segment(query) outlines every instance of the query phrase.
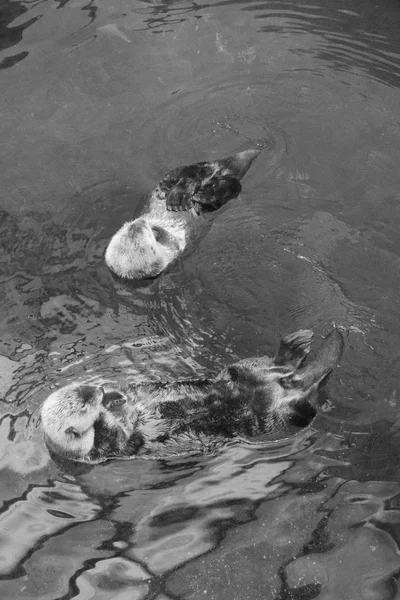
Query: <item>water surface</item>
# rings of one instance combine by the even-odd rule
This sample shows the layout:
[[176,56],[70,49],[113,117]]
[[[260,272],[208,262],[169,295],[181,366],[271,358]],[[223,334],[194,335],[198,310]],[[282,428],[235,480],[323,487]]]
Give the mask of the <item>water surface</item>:
[[[29,2],[0,1],[0,241],[1,313],[0,360],[0,465],[1,473],[0,590],[3,599],[224,600],[359,600],[400,599],[398,587],[400,529],[399,434],[400,114],[400,7],[397,1],[236,1],[187,2],[46,0]],[[42,441],[37,409],[51,390],[70,381],[129,376],[138,380],[205,377],[234,359],[275,351],[280,335],[306,326],[315,329],[317,341],[334,323],[346,331],[346,350],[340,366],[328,384],[329,400],[311,428],[291,439],[265,445],[229,445],[216,455],[165,462],[143,461],[114,462],[88,469],[65,470],[50,460]],[[213,215],[206,235],[168,272],[148,285],[131,286],[114,279],[103,264],[103,253],[109,236],[130,217],[165,172],[178,165],[223,156],[263,138],[271,142],[243,180],[242,196]]]

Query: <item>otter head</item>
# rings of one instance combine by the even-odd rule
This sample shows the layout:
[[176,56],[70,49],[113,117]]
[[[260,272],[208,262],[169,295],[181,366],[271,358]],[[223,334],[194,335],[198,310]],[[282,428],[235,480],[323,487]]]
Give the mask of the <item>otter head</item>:
[[94,425],[101,413],[104,396],[104,388],[82,384],[71,384],[52,393],[45,401],[42,406],[41,413],[42,424],[46,441],[53,450],[62,455],[72,459],[84,458],[92,449],[94,442]]
[[274,389],[272,406],[278,412],[287,410],[291,415],[293,422],[297,425],[307,425],[316,414],[316,403],[320,387],[325,383],[328,377],[338,364],[342,354],[344,346],[343,336],[338,329],[333,329],[324,339],[315,354],[314,358],[303,364],[309,352],[313,334],[311,330],[301,330],[282,339],[271,372],[274,382]]
[[140,218],[124,224],[121,228],[112,238],[106,250],[105,259],[107,266],[119,277],[131,279],[143,279],[157,277],[178,254],[181,248],[181,242],[172,231],[167,230],[162,224],[150,221],[146,218]]

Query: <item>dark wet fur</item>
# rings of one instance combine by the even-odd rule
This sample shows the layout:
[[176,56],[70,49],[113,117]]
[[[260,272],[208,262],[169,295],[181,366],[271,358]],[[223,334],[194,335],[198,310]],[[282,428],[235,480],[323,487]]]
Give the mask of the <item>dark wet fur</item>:
[[199,214],[219,209],[230,200],[236,198],[242,189],[239,179],[246,173],[256,155],[251,159],[240,164],[235,156],[216,161],[204,162],[177,168],[168,173],[160,184],[160,188],[166,195],[166,204],[167,210],[176,211],[186,211],[192,208]]
[[197,213],[206,212],[217,210],[229,201],[237,197],[240,193],[242,189],[240,182],[237,178],[226,176],[211,179],[208,183],[204,185],[197,191],[193,200],[194,207]]
[[[103,457],[134,455],[160,457],[178,454],[202,452],[213,448],[232,438],[252,438],[294,427],[305,427],[311,422],[317,412],[318,384],[325,380],[337,364],[343,349],[343,337],[336,329],[322,343],[322,362],[317,358],[303,369],[302,364],[308,354],[312,337],[311,332],[302,331],[283,339],[275,359],[264,357],[242,360],[226,368],[214,379],[168,383],[155,383],[132,385],[119,389],[129,397],[128,403],[137,408],[135,429],[128,441],[124,445],[124,436],[116,431],[111,435],[101,422],[96,424],[95,447],[89,459],[96,461]],[[291,401],[276,405],[276,394],[292,394]],[[312,376],[314,385],[309,384]]]
[[99,462],[106,456],[110,458],[137,455],[144,442],[143,436],[138,430],[127,440],[123,432],[119,428],[112,429],[108,426],[106,426],[102,416],[95,422],[95,436],[94,445],[88,457],[90,462]]
[[235,198],[239,195],[242,187],[238,178],[226,176],[227,177],[214,177],[205,183],[191,181],[186,178],[182,178],[169,192],[166,199],[167,210],[185,211],[194,208],[198,214],[205,212],[211,212],[218,209],[231,200]]
[[[277,432],[293,432],[293,427],[305,427],[311,422],[317,411],[320,388],[337,365],[343,350],[344,341],[340,332],[334,328],[323,341],[313,360],[303,364],[309,352],[312,339],[312,331],[302,330],[283,338],[274,359],[267,356],[244,359],[225,368],[213,379],[165,383],[151,383],[122,385],[105,382],[101,388],[103,409],[94,425],[94,444],[88,455],[77,460],[94,463],[102,462],[110,458],[125,458],[134,457],[165,458],[176,455],[200,453],[214,449],[230,439],[266,439],[270,433],[276,438]],[[52,444],[52,450],[73,460],[73,456]],[[83,384],[84,393],[87,397],[91,389],[100,389]]]
[[[150,402],[140,416],[135,430],[128,441],[133,450],[132,454],[147,455],[153,454],[164,455],[198,451],[213,447],[224,441],[237,437],[248,438],[285,429],[291,425],[306,426],[316,414],[316,408],[309,402],[293,403],[292,407],[285,407],[285,411],[271,411],[271,399],[265,389],[263,378],[246,369],[241,369],[239,379],[228,368],[219,380],[189,381],[167,384],[144,384],[130,387],[125,391],[136,400],[151,398]],[[96,454],[98,456],[110,455],[107,447],[102,446]],[[114,440],[110,450],[114,456],[117,452]]]

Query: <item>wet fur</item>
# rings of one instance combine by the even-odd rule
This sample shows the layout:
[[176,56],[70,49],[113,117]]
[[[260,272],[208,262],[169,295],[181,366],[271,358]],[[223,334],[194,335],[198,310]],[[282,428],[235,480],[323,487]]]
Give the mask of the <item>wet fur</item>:
[[253,161],[262,149],[252,149],[224,159],[176,168],[166,175],[147,199],[142,213],[137,219],[125,223],[110,241],[105,254],[106,265],[119,277],[131,279],[144,279],[158,276],[184,250],[195,228],[201,224],[200,214],[215,210],[239,194],[241,187],[239,180],[244,176]]
[[[157,458],[180,454],[190,454],[208,451],[232,438],[252,438],[285,429],[291,426],[304,426],[311,422],[317,410],[318,387],[336,366],[343,349],[343,339],[338,330],[333,330],[325,340],[315,360],[308,367],[301,366],[310,349],[312,334],[309,330],[302,330],[283,339],[275,358],[263,357],[244,359],[226,368],[214,379],[168,383],[131,384],[126,386],[108,383],[97,416],[93,422],[94,439],[90,451],[80,457],[69,454],[68,449],[58,447],[58,453],[73,460],[85,462],[101,462],[109,458],[134,456]],[[51,427],[44,431],[50,448],[57,453]],[[56,396],[62,406],[64,393],[62,388],[44,403],[42,415],[46,416],[46,403]],[[74,386],[78,395],[81,386]]]

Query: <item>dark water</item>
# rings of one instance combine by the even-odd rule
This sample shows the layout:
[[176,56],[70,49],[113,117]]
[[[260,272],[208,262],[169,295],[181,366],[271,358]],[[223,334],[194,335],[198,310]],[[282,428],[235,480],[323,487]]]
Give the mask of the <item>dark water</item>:
[[[1,432],[0,598],[4,599],[225,600],[386,600],[400,597],[398,582],[400,570],[400,416],[398,375],[400,364],[399,276],[400,272],[400,3],[396,0],[237,1],[185,2],[46,0],[19,2],[0,0],[0,166]],[[340,367],[329,382],[330,406],[299,437],[266,446],[231,445],[216,455],[170,462],[130,461],[66,473],[48,458],[37,422],[38,408],[51,389],[75,379],[95,380],[126,375],[139,379],[202,376],[237,358],[273,351],[280,335],[301,327],[314,327],[318,339],[334,322],[347,330],[347,347]],[[210,232],[170,272],[146,287],[125,286],[112,278],[102,261],[106,242],[168,169],[181,164],[221,156],[267,135],[276,147],[259,158],[243,181],[243,195],[213,216]]]

